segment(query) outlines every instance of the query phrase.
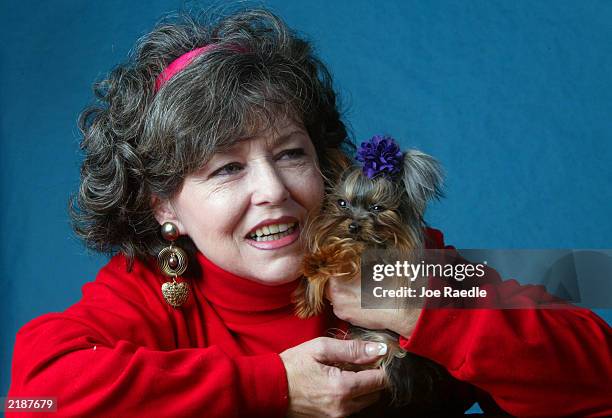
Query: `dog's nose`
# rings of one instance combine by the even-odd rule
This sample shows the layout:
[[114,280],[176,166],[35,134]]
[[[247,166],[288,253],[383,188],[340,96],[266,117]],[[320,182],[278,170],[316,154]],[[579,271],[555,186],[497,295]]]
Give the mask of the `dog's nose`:
[[356,233],[359,231],[360,227],[356,222],[351,222],[348,227],[350,233]]

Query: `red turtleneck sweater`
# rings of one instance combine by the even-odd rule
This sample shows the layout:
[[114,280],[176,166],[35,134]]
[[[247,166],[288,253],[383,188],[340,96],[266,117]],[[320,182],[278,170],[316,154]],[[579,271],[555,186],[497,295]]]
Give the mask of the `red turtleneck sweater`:
[[[297,282],[271,287],[240,278],[219,268],[200,254],[197,259],[203,273],[188,278],[193,294],[181,309],[173,309],[163,299],[160,289],[162,278],[155,266],[136,261],[132,272],[126,273],[126,259],[118,254],[100,272],[95,281],[84,285],[82,300],[62,313],[50,313],[32,320],[19,331],[15,344],[11,385],[8,396],[57,396],[59,416],[139,416],[280,417],[285,415],[288,403],[285,370],[278,354],[288,348],[323,335],[340,323],[328,312],[303,321],[293,316],[290,296]],[[507,411],[516,415],[611,414],[604,409],[612,388],[611,332],[606,323],[588,310],[439,310],[424,311],[410,340],[401,339],[406,348],[443,364],[456,378],[472,384]],[[440,231],[428,229],[429,247],[443,248],[444,244]]]

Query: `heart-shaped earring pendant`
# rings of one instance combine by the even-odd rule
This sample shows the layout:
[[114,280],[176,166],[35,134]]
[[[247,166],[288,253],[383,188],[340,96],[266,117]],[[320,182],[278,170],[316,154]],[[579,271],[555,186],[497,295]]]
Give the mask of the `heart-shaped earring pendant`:
[[161,288],[162,293],[167,302],[172,306],[176,308],[181,306],[188,299],[189,293],[189,287],[188,283],[182,282],[177,282],[174,279],[173,282],[164,282]]

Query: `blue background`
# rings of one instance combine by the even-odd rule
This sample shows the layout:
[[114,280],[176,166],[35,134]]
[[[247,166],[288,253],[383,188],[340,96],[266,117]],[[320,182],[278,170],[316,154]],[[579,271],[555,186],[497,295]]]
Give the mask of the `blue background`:
[[[447,170],[446,198],[430,207],[428,222],[444,231],[447,242],[461,248],[611,248],[612,227],[612,193],[612,1],[394,1],[291,2],[263,1],[312,42],[332,70],[356,139],[363,140],[377,133],[387,133],[438,158]],[[80,110],[92,100],[91,84],[124,59],[137,38],[150,29],[161,14],[186,6],[178,1],[121,2],[117,1],[37,1],[1,2],[0,19],[2,31],[0,75],[0,156],[2,213],[0,230],[3,238],[0,254],[1,320],[0,396],[7,392],[14,334],[25,322],[43,313],[62,310],[79,299],[81,286],[92,279],[106,258],[89,253],[72,234],[66,209],[68,197],[77,188],[80,157],[76,121]],[[599,311],[610,323],[612,311]]]

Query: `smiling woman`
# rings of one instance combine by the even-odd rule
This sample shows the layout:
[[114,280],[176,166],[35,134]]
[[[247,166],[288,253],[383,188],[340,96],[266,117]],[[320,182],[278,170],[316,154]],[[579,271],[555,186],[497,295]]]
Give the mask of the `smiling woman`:
[[238,142],[226,151],[217,153],[197,172],[186,177],[180,191],[170,199],[158,200],[154,210],[159,223],[174,222],[181,232],[191,238],[198,249],[217,265],[230,272],[255,281],[272,285],[294,281],[300,274],[300,266],[303,256],[303,250],[299,240],[301,226],[309,215],[318,210],[322,201],[324,188],[322,174],[319,169],[316,150],[306,130],[298,123],[288,120],[281,120],[266,129]]
[[10,396],[57,395],[58,413],[73,416],[284,416],[288,415],[345,416],[375,402],[384,386],[382,371],[342,372],[328,363],[362,363],[374,360],[384,349],[382,344],[320,338],[332,327],[344,326],[329,311],[305,321],[294,317],[291,295],[297,287],[303,251],[300,234],[307,218],[319,210],[325,188],[347,162],[353,149],[336,105],[336,98],[328,70],[313,54],[309,44],[292,33],[279,18],[265,10],[245,10],[212,23],[211,16],[186,16],[163,22],[140,40],[131,57],[95,86],[98,102],[84,111],[80,120],[84,155],[80,188],[72,203],[75,230],[93,250],[116,253],[94,281],[83,286],[83,299],[62,313],[44,315],[26,324],[17,334]]

